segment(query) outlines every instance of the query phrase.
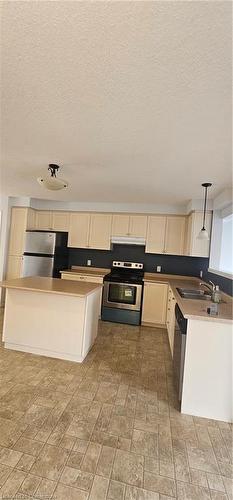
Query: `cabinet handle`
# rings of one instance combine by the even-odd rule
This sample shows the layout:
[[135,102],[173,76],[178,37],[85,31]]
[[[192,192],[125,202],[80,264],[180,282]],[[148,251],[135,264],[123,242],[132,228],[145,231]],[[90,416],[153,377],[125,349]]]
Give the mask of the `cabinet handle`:
[[170,308],[168,308],[168,311],[170,311]]

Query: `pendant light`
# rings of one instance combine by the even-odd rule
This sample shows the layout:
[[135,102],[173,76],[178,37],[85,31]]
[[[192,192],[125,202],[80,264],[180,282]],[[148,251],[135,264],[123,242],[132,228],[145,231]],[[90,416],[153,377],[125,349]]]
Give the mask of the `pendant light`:
[[49,164],[48,170],[50,171],[50,175],[48,175],[44,177],[38,177],[37,180],[39,184],[49,190],[60,190],[68,187],[68,183],[64,179],[58,178],[57,177],[57,173],[60,167],[58,165],[54,164]]
[[213,185],[210,183],[203,183],[202,186],[203,186],[205,190],[204,201],[203,220],[203,225],[198,235],[198,239],[207,240],[209,240],[209,236],[208,231],[207,232],[205,225],[206,219],[206,215],[207,197],[207,189]]

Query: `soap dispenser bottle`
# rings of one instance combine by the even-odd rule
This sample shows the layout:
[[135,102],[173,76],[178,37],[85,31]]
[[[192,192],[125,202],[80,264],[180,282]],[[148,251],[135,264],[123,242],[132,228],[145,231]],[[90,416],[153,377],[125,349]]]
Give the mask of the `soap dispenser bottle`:
[[221,295],[220,292],[219,287],[220,286],[216,285],[213,292],[212,299],[214,303],[220,303],[221,299]]

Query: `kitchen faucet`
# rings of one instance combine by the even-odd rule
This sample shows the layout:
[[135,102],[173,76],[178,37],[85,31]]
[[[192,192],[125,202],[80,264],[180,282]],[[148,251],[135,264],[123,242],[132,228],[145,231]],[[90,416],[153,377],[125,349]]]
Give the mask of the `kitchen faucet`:
[[208,282],[212,285],[210,287],[208,284],[200,282],[199,285],[200,286],[205,286],[209,291],[210,289],[211,293],[212,296],[215,289],[215,287],[216,285],[211,281]]

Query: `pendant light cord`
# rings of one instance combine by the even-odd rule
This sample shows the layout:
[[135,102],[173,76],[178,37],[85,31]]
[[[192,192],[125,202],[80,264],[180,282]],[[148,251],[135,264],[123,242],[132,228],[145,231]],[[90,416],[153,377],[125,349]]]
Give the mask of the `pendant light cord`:
[[202,230],[205,230],[205,226],[206,212],[207,196],[207,189],[208,189],[206,185],[205,189],[205,193],[204,206],[203,221],[203,225]]

